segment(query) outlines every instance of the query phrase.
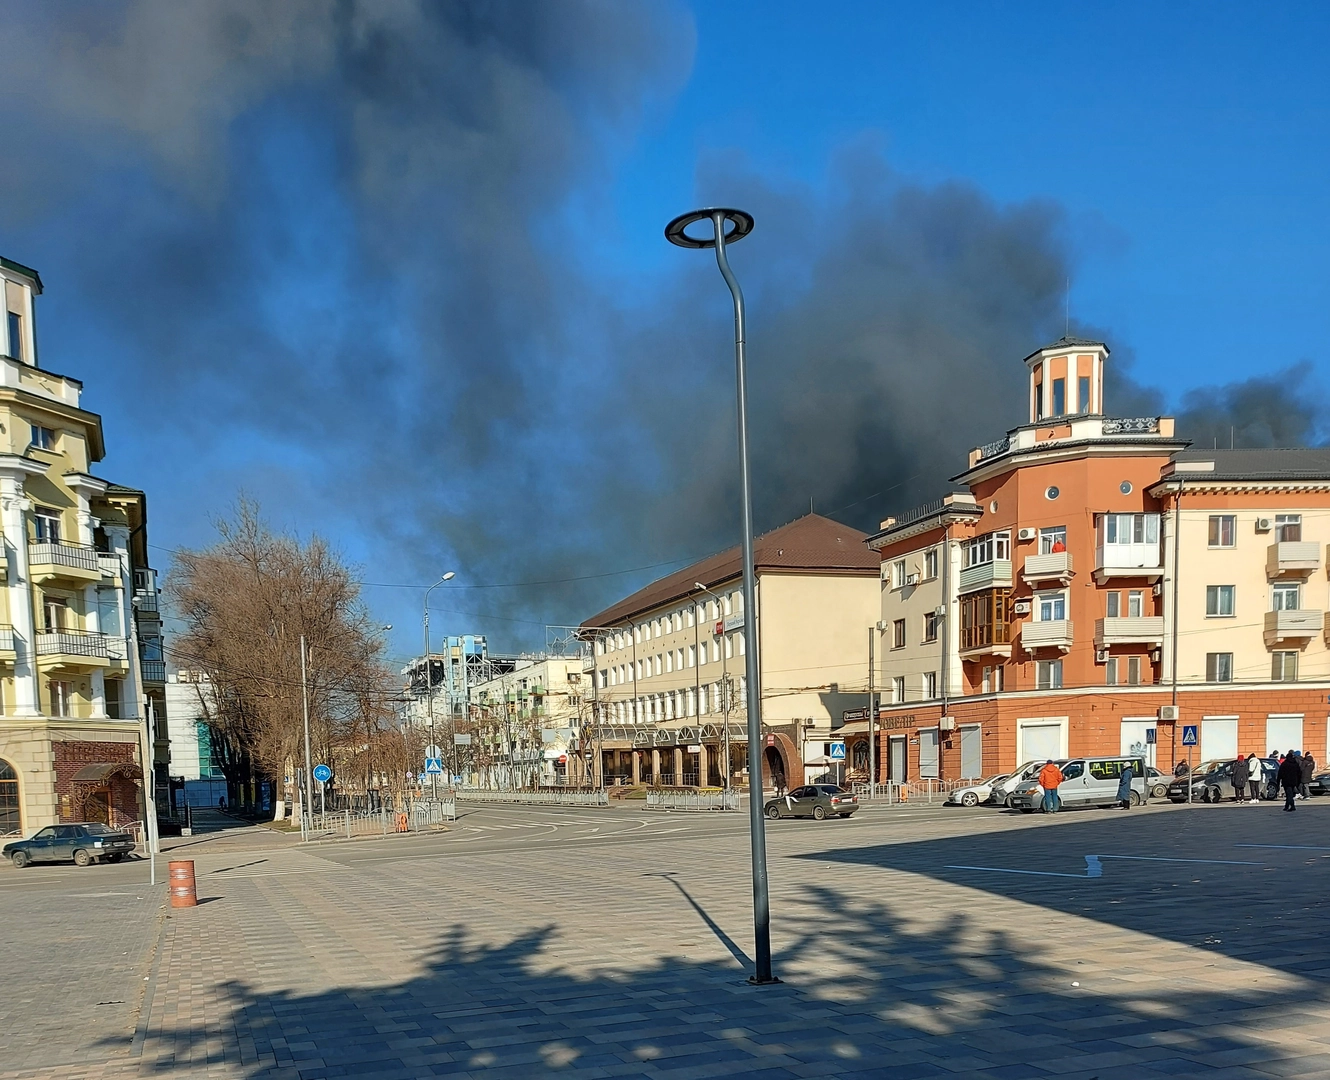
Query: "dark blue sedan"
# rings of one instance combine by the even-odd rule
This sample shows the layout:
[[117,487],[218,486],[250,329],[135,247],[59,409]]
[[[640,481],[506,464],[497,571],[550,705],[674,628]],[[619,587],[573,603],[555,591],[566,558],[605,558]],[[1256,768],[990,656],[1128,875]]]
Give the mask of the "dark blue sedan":
[[129,834],[115,830],[104,824],[94,822],[46,826],[29,839],[8,843],[3,848],[3,855],[9,858],[17,869],[35,862],[73,861],[77,866],[86,866],[95,861],[119,862],[134,850],[135,844]]

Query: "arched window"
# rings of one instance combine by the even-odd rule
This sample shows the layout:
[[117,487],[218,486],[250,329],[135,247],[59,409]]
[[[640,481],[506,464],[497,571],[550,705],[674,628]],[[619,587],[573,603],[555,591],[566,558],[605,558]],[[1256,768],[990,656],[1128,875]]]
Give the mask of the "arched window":
[[0,758],[0,835],[19,832],[21,827],[19,794],[17,773],[9,763]]

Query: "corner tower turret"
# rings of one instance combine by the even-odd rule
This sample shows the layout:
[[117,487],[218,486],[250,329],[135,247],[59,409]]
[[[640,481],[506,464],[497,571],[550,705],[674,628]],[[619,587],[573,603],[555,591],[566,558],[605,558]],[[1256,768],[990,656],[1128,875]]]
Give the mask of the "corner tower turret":
[[1055,417],[1078,415],[1100,415],[1104,412],[1102,395],[1104,363],[1110,351],[1104,342],[1069,337],[1064,337],[1026,357],[1025,362],[1030,370],[1029,423],[1034,424]]

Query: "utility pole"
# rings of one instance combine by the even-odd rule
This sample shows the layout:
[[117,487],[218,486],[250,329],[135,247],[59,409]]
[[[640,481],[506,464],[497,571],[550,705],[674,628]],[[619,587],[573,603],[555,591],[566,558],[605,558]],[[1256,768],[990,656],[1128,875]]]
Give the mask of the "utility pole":
[[[455,576],[455,571],[448,571],[426,590],[423,606],[424,658],[426,674],[427,715],[431,746],[436,747],[432,671],[432,661],[430,653],[429,614],[429,599],[432,591]],[[431,774],[431,793],[433,801],[437,801],[437,774]]]
[[307,649],[305,637],[302,633],[299,640],[301,671],[303,723],[304,731],[304,796],[301,801],[302,805],[301,823],[302,837],[307,838],[309,830],[312,826],[312,794],[313,790],[307,676]]

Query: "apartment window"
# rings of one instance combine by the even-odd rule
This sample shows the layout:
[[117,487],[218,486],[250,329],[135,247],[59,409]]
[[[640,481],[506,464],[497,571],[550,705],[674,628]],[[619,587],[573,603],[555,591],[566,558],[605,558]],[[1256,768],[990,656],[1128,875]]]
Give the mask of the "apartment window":
[[1300,584],[1295,582],[1278,582],[1272,588],[1272,610],[1279,611],[1291,611],[1298,610],[1300,606]]
[[961,627],[961,649],[970,649],[1010,643],[1010,593],[1005,590],[987,590],[962,596],[960,605]]
[[22,316],[10,310],[7,314],[7,320],[9,344],[8,355],[14,359],[22,359],[23,353],[22,341],[23,337]]
[[733,657],[733,641],[731,636],[725,636],[725,652],[724,654],[727,659]]
[[1106,514],[1102,516],[1103,543],[1111,545],[1122,544],[1158,543],[1160,514],[1154,513],[1145,514]]
[[1066,552],[1066,526],[1061,526],[1039,529],[1039,554],[1046,554]]
[[981,688],[981,692],[986,694],[991,692],[992,686],[992,676],[993,670],[992,666],[984,666],[982,669]]
[[34,522],[35,542],[40,543],[59,543],[61,539],[61,526],[60,511],[51,508],[37,507],[34,513]]
[[30,428],[30,446],[44,450],[51,451],[55,450],[56,434],[53,429],[33,424]]
[[1275,516],[1275,532],[1277,542],[1296,542],[1301,540],[1301,514],[1280,514]]
[[1051,661],[1036,661],[1036,688],[1041,690],[1056,689],[1062,689],[1062,660],[1051,660]]
[[1236,546],[1236,515],[1210,515],[1209,520],[1209,534],[1208,543],[1210,548],[1227,548]]
[[902,676],[892,677],[892,702],[897,705],[905,702],[905,678]]
[[930,548],[924,554],[924,578],[929,580],[937,578],[939,573],[939,552],[937,548]]
[[677,632],[683,629],[684,621],[682,612],[675,612],[673,619],[675,632]]
[[734,635],[737,641],[737,655],[742,656],[746,655],[746,637],[743,632],[739,632]]
[[903,648],[906,643],[906,622],[903,618],[893,621],[892,630],[892,648]]
[[1041,622],[1066,620],[1066,594],[1062,592],[1039,594],[1038,599],[1038,618]]
[[1078,405],[1080,413],[1088,413],[1091,407],[1090,396],[1090,380],[1089,376],[1080,376],[1078,379]]
[[664,663],[663,665],[664,658],[662,654],[657,654],[655,658],[655,664],[654,673],[658,676],[662,674],[664,669]]
[[1277,651],[1272,653],[1272,680],[1278,682],[1290,682],[1297,681],[1298,651]]
[[67,601],[63,598],[46,596],[44,600],[43,608],[44,618],[44,627],[47,632],[55,632],[66,628],[68,609]]
[[654,637],[659,638],[662,634],[662,620],[654,620],[652,625]]
[[924,615],[923,640],[926,643],[936,642],[938,635],[938,616],[933,612],[929,612]]
[[966,546],[966,567],[988,564],[997,561],[1010,561],[1010,531],[1003,531],[988,534],[973,539]]
[[1109,657],[1105,663],[1106,685],[1111,686],[1119,685],[1119,657]]
[[694,625],[694,610],[691,606],[686,609],[683,615],[685,628],[692,628]]
[[984,666],[982,676],[981,687],[982,693],[990,693],[1001,692],[1004,687],[1004,668],[1000,665],[995,666]]
[[607,688],[609,684],[609,669],[601,669],[598,673],[598,688]]
[[1136,590],[1128,592],[1127,616],[1133,618],[1139,618],[1143,617],[1144,611],[1144,595],[1142,591]]
[[1207,586],[1206,595],[1206,617],[1230,617],[1234,615],[1234,597],[1235,587],[1230,585]]
[[1066,412],[1066,380],[1059,378],[1052,381],[1052,412],[1054,416],[1063,416]]
[[665,673],[672,673],[674,670],[674,653],[673,650],[665,654]]
[[57,717],[72,717],[73,695],[72,683],[65,681],[53,680],[48,682],[48,689],[51,706],[51,715]]
[[697,665],[697,651],[696,646],[690,645],[687,649],[687,665],[690,669]]
[[719,641],[713,640],[711,644],[711,662],[719,662],[721,658],[721,649]]
[[1111,591],[1106,594],[1106,616],[1109,618],[1116,618],[1121,617],[1121,593],[1116,591]]
[[905,560],[898,560],[892,564],[892,587],[896,589],[904,588],[906,582],[906,564]]
[[1206,653],[1206,682],[1225,683],[1232,681],[1233,653]]
[[724,598],[724,614],[727,616],[733,615],[734,607],[733,593],[728,593]]
[[926,672],[923,677],[924,699],[932,699],[937,697],[937,672]]
[[1131,656],[1127,658],[1127,681],[1128,685],[1141,685],[1141,656]]
[[635,626],[633,630],[634,643],[639,645],[642,641],[642,637],[641,628]]

